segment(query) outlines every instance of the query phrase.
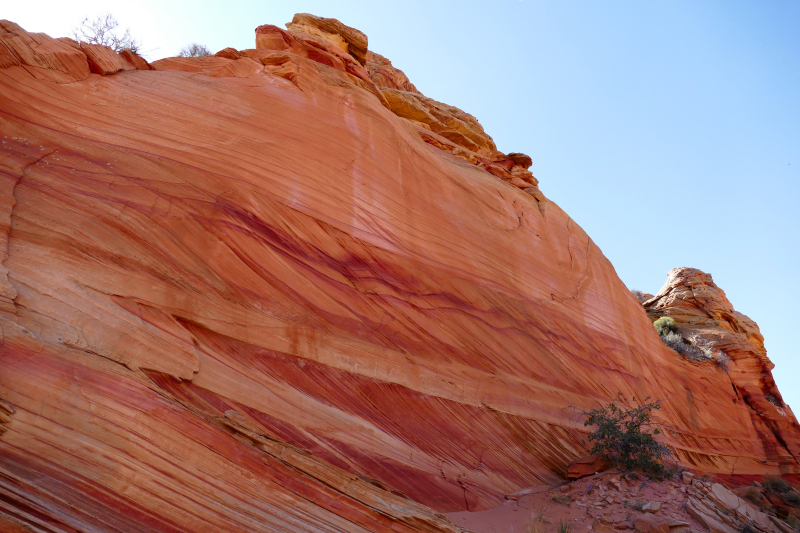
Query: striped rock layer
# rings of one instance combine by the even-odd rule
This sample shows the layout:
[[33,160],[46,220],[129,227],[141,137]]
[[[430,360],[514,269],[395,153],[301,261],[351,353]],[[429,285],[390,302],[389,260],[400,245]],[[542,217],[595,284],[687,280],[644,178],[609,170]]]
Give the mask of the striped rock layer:
[[[366,50],[366,36],[329,19],[301,16],[286,31],[270,25],[257,28],[256,49],[225,49],[213,57],[166,59],[149,64],[135,55],[30,33],[7,21],[0,22],[0,460],[0,525],[4,531],[90,532],[289,531],[458,531],[440,512],[489,508],[520,488],[561,480],[570,461],[583,454],[585,431],[578,413],[617,395],[664,398],[665,439],[684,464],[705,472],[797,473],[796,450],[756,423],[761,415],[719,367],[686,361],[662,343],[642,307],[586,233],[540,191],[524,154],[501,154],[473,116],[424,96],[389,61]],[[765,356],[740,368],[754,376],[770,370]],[[781,434],[797,443],[796,421]]]

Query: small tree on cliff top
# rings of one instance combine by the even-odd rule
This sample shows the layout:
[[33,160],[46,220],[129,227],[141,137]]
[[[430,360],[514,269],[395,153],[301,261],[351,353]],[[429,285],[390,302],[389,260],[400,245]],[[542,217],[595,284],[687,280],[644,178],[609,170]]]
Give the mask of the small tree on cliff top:
[[129,29],[125,29],[124,33],[120,34],[118,30],[119,24],[115,17],[109,13],[105,13],[92,20],[85,18],[77,27],[72,30],[72,37],[79,42],[109,46],[115,51],[129,50],[138,54],[141,50],[141,43],[133,38],[130,34]]
[[197,43],[191,43],[182,49],[179,53],[179,57],[202,57],[211,55],[210,50],[204,45]]
[[[670,450],[655,439],[661,432],[656,423],[651,421],[652,412],[661,408],[661,400],[650,402],[650,397],[645,398],[644,404],[633,407],[625,407],[628,403],[627,398],[619,392],[618,399],[603,407],[593,409],[586,414],[585,426],[596,427],[587,437],[593,443],[590,453],[606,456],[615,466],[628,470],[639,470],[646,474],[659,479],[673,475],[675,470],[664,464],[672,455]],[[632,397],[632,402],[636,403],[636,398]]]

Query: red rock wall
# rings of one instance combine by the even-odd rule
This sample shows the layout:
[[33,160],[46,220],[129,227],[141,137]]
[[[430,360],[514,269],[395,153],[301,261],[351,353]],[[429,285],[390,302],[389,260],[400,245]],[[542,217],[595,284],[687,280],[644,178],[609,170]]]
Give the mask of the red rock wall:
[[[594,243],[559,207],[541,195],[423,140],[419,126],[392,113],[381,93],[357,76],[285,50],[249,52],[237,60],[224,57],[157,61],[153,68],[67,79],[61,70],[6,61],[0,72],[0,236],[6,243],[0,287],[0,397],[13,409],[0,440],[0,508],[5,520],[47,524],[60,531],[135,531],[412,530],[443,531],[453,526],[399,493],[440,511],[487,508],[521,487],[557,480],[582,450],[583,426],[568,406],[587,408],[621,393],[665,398],[664,420],[674,428],[667,441],[692,465],[710,472],[767,473],[765,442],[723,371],[687,364],[660,341],[647,315]],[[275,441],[310,450],[316,466],[301,470],[302,456],[270,448]],[[375,498],[363,496],[362,481],[383,491]]]

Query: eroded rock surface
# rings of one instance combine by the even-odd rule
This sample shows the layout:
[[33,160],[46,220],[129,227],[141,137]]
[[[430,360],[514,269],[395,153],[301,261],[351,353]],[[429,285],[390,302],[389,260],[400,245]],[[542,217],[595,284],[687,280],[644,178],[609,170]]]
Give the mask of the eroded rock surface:
[[[409,89],[379,86],[364,66],[338,26],[306,22],[287,30],[265,25],[256,29],[256,47],[202,58],[171,58],[123,70],[101,50],[92,71],[88,54],[75,42],[28,33],[5,21],[0,48],[0,259],[0,396],[14,412],[0,439],[0,524],[28,524],[46,530],[115,531],[449,531],[452,526],[436,512],[490,508],[518,489],[561,480],[570,462],[583,455],[585,429],[566,407],[590,408],[617,395],[666,398],[661,416],[672,429],[666,440],[686,461],[708,472],[768,473],[779,434],[754,427],[752,411],[720,369],[687,363],[661,342],[644,311],[585,232],[539,190],[524,158],[505,156],[469,116]],[[385,97],[393,91],[424,109],[430,122],[402,117]],[[763,367],[743,367],[742,380],[758,380]],[[786,456],[781,470],[797,469]]]
[[796,533],[794,529],[782,520],[762,512],[719,483],[711,483],[698,480],[693,480],[692,489],[686,507],[689,514],[704,526],[712,533],[738,533],[749,527],[751,531],[760,531],[766,533]]
[[[787,473],[796,472],[797,461],[800,456],[800,427],[793,412],[783,401],[771,373],[774,365],[767,356],[763,338],[757,324],[747,316],[735,310],[723,291],[714,283],[711,275],[696,269],[683,267],[671,270],[665,284],[658,293],[642,304],[652,320],[665,316],[673,318],[679,327],[678,331],[684,338],[709,351],[714,358],[721,356],[731,359],[726,373],[736,394],[735,402],[746,406],[755,430],[762,440],[769,465],[778,465]],[[704,362],[695,362],[699,366],[714,366],[715,360]],[[740,473],[732,468],[731,474]]]

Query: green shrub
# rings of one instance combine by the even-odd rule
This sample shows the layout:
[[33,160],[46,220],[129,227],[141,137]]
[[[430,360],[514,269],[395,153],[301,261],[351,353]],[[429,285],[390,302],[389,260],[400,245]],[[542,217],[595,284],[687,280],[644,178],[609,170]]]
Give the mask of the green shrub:
[[800,494],[796,491],[792,490],[782,495],[783,500],[788,503],[792,505],[796,506],[800,505]]
[[780,493],[784,493],[790,491],[791,489],[790,485],[786,481],[779,477],[775,476],[771,476],[766,478],[763,484],[765,488],[773,492]]
[[673,333],[677,331],[677,327],[673,318],[669,317],[662,317],[653,322],[653,324],[657,331],[658,331],[659,335],[664,336],[671,332]]
[[710,361],[718,362],[719,366],[726,370],[729,359],[725,356],[721,359],[715,359],[711,349],[704,348],[693,341],[687,342],[677,331],[674,319],[667,317],[661,317],[653,323],[661,338],[664,343],[675,351],[689,359],[697,362]]
[[[606,406],[589,411],[584,425],[596,428],[587,437],[593,444],[589,453],[606,456],[615,466],[628,470],[640,470],[647,475],[660,479],[674,475],[674,469],[668,467],[663,463],[672,455],[669,448],[659,443],[655,438],[661,432],[651,420],[652,412],[661,408],[660,401],[648,402],[651,397],[645,398],[644,404],[633,407],[624,407],[629,401],[619,392],[618,397],[619,404],[612,402]],[[636,398],[632,397],[632,402],[636,402]]]

